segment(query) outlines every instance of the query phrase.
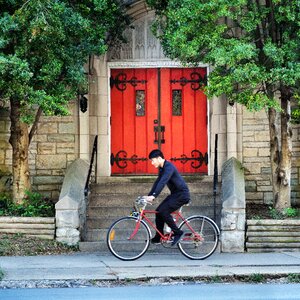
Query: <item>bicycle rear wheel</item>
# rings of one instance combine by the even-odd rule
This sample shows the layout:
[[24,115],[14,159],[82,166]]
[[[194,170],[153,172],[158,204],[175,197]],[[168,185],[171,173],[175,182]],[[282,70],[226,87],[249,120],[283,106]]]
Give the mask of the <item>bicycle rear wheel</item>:
[[109,229],[107,235],[107,244],[110,251],[114,256],[122,260],[127,260],[125,261],[134,260],[140,258],[147,250],[149,246],[150,242],[150,236],[151,236],[149,227],[142,220],[139,224],[137,218],[128,216],[120,219],[114,222]]
[[182,253],[182,254],[191,259],[195,259],[201,260],[206,258],[210,256],[215,251],[218,244],[219,238],[219,230],[216,224],[210,219],[204,216],[193,216],[186,219],[186,222],[184,222],[180,225],[180,229],[185,232],[184,236],[178,244],[178,247]]

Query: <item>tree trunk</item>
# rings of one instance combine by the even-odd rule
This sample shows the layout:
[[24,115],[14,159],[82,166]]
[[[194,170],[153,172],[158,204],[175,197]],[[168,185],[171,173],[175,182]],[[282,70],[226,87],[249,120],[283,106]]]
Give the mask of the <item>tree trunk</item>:
[[279,196],[278,174],[278,168],[280,161],[279,142],[278,135],[277,114],[276,110],[274,108],[270,108],[268,112],[269,118],[269,122],[270,144],[270,154],[271,172],[272,178],[273,196],[274,198],[273,203],[276,203]]
[[275,208],[279,210],[283,210],[283,209],[291,206],[291,172],[292,150],[292,129],[290,125],[290,93],[288,89],[283,88],[281,92],[281,106],[282,110],[281,115],[281,153],[279,166],[278,171],[278,182],[279,192],[275,202]]
[[13,201],[16,203],[21,203],[26,191],[31,189],[29,170],[28,153],[29,147],[29,143],[28,124],[21,122],[21,115],[20,102],[16,100],[11,100],[10,103],[11,113],[10,111],[11,129],[10,143],[12,146],[13,153],[12,158],[12,163],[13,185]]

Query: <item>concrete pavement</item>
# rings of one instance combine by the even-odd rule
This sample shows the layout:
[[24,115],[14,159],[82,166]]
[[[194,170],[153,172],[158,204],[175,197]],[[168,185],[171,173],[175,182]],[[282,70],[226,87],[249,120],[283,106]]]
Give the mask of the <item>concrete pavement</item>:
[[294,273],[300,273],[300,252],[268,253],[215,253],[204,261],[190,260],[186,258],[178,252],[178,254],[146,254],[141,258],[135,261],[126,262],[119,260],[108,253],[86,253],[82,252],[68,255],[0,257],[0,267],[4,272],[4,276],[3,280],[20,281],[29,280],[70,280],[74,279],[97,280],[129,280],[146,279],[168,277],[182,279],[201,277],[244,275],[259,274],[284,275]]

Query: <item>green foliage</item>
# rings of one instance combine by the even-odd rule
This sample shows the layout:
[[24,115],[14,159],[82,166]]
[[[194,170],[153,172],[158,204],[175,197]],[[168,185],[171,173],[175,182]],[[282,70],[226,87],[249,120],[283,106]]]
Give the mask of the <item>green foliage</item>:
[[283,211],[283,215],[290,218],[294,218],[299,217],[300,214],[299,209],[288,207],[290,208],[285,208]]
[[255,273],[250,275],[249,276],[248,278],[249,282],[257,283],[260,283],[265,281],[265,276],[263,274]]
[[123,9],[117,0],[87,1],[89,0],[73,1],[64,0],[56,1],[45,0],[17,1],[10,1],[0,0],[1,9],[0,16],[0,99],[7,102],[16,101],[20,102],[22,120],[28,123],[33,121],[36,107],[40,106],[46,115],[64,115],[68,113],[67,106],[68,102],[76,97],[77,93],[86,90],[87,84],[86,72],[83,67],[90,55],[102,55],[111,43],[119,38],[122,32],[119,28],[124,28],[128,21]]
[[21,204],[17,204],[12,201],[10,197],[6,194],[0,196],[0,216],[12,216],[33,217],[53,217],[55,213],[54,205],[52,202],[45,198],[40,194],[36,192],[32,192],[26,191],[26,195]]
[[296,124],[300,124],[300,95],[298,94],[297,94],[294,96],[295,100],[293,104],[292,102],[293,106],[292,104],[292,109],[291,114],[292,122]]
[[[185,64],[193,64],[206,63],[214,66],[209,76],[209,83],[205,91],[209,97],[225,94],[230,101],[243,104],[250,110],[259,110],[272,107],[280,109],[275,96],[277,92],[288,94],[291,98],[299,93],[300,83],[300,13],[298,0],[282,1],[269,1],[265,2],[238,0],[229,1],[225,0],[172,0],[168,1],[160,0],[147,0],[148,4],[156,10],[158,16],[154,26],[155,33],[160,38],[165,54],[172,59],[178,59]],[[298,115],[299,111],[295,110],[294,117]]]
[[300,216],[300,211],[299,209],[290,207],[286,208],[282,211],[280,211],[272,207],[269,207],[269,212],[272,219],[277,219],[292,218],[296,218]]
[[288,282],[293,283],[300,283],[300,274],[299,274],[291,273],[293,274],[289,274],[288,277]]
[[276,209],[272,207],[269,207],[269,212],[272,219],[283,219],[284,217],[282,213]]

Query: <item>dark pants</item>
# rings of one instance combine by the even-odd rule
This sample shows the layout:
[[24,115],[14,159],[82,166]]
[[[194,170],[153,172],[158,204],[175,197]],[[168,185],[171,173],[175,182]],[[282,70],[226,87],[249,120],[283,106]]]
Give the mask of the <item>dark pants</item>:
[[157,212],[156,217],[156,226],[158,230],[163,234],[164,224],[165,222],[172,230],[175,235],[180,233],[180,231],[177,226],[172,217],[171,213],[177,210],[183,205],[188,203],[190,199],[189,200],[189,196],[184,194],[179,193],[177,194],[173,194],[169,195],[166,199],[164,199],[156,209]]

